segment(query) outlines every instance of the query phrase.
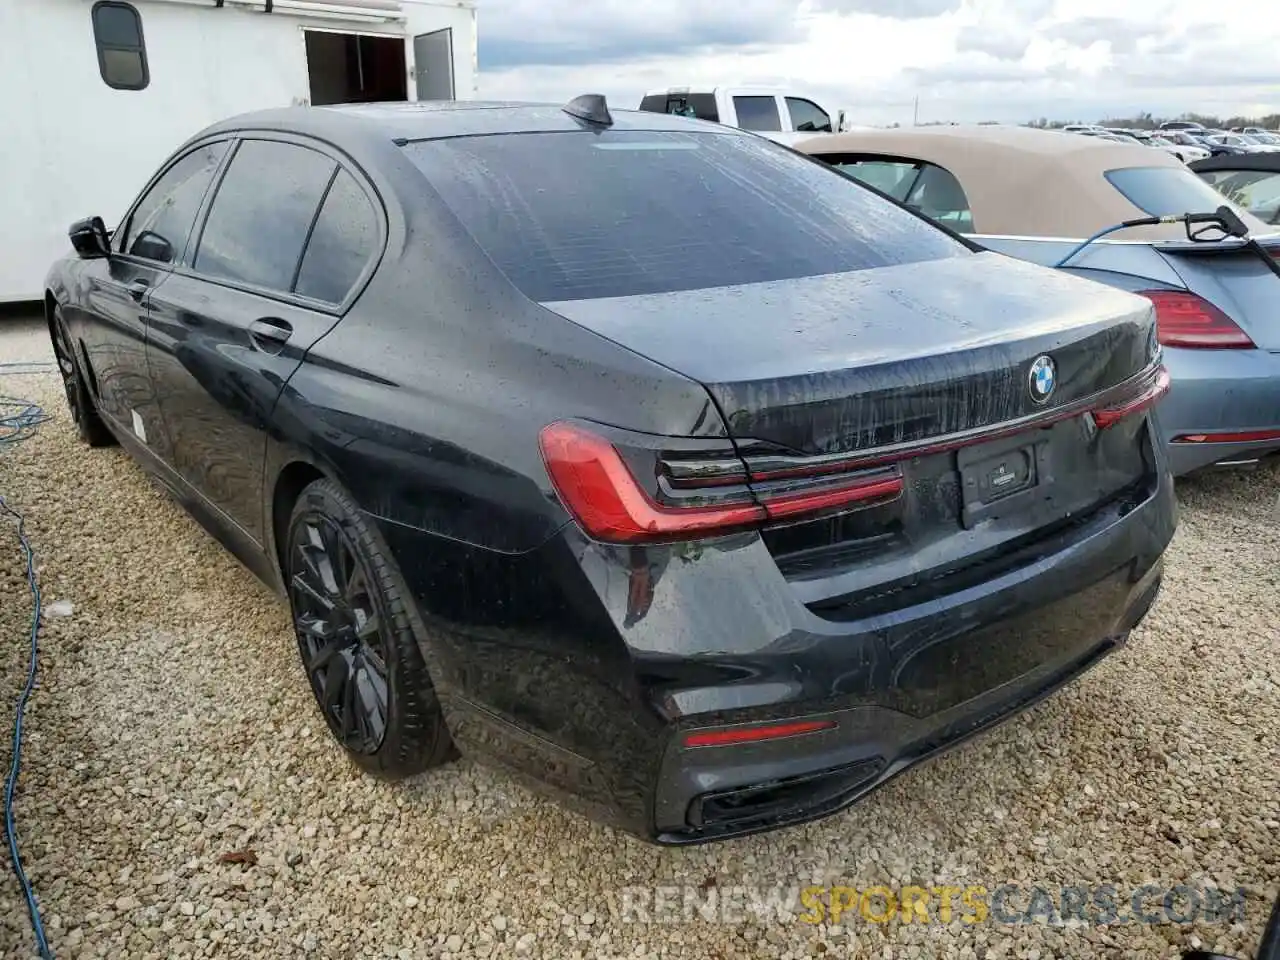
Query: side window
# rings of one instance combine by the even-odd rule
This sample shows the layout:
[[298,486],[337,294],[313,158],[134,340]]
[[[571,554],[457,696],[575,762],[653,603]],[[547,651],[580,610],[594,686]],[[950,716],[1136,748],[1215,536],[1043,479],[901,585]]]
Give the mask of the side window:
[[735,96],[734,103],[739,127],[746,130],[757,131],[782,131],[776,98],[772,96]]
[[376,249],[378,238],[378,221],[376,213],[367,196],[352,176],[340,170],[326,197],[308,242],[296,283],[296,294],[336,305],[344,300]]
[[133,6],[120,0],[99,0],[92,8],[91,16],[100,72],[103,81],[112,89],[137,91],[145,89],[150,81],[140,14]]
[[689,104],[692,108],[697,119],[713,122],[719,122],[719,118],[715,95],[710,93],[694,93],[688,95],[687,99]]
[[914,162],[883,160],[857,160],[849,162],[834,162],[833,166],[901,202],[905,201],[907,195],[914,183],[919,167]]
[[972,216],[967,198],[960,184],[952,174],[941,167],[925,164],[905,201],[907,205],[913,207],[926,216],[958,232],[972,232],[974,228]]
[[227,140],[204,145],[185,155],[170,167],[137,204],[131,217],[113,239],[118,251],[163,263],[172,263],[182,254],[204,197],[229,146]]
[[246,140],[240,145],[216,193],[201,234],[193,266],[200,273],[282,292],[291,292],[306,239],[337,165],[333,160],[313,150],[287,143],[262,140]]
[[643,99],[641,110],[671,114],[713,122],[719,122],[718,111],[714,95],[702,93],[654,95]]
[[832,132],[832,124],[830,116],[824,111],[811,101],[802,98],[786,97],[786,103],[792,120],[793,130],[801,132]]

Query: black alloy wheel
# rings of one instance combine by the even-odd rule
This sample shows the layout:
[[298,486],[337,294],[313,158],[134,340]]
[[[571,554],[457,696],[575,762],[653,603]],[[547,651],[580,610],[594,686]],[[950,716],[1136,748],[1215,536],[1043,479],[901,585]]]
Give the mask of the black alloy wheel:
[[368,578],[349,539],[333,519],[320,513],[305,514],[295,526],[291,554],[295,560],[291,581],[292,600],[301,656],[331,729],[346,748],[360,754],[375,754],[385,738],[389,701],[386,643],[379,614],[371,597]]
[[51,338],[56,361],[70,412],[76,427],[77,434],[83,442],[92,447],[108,446],[116,441],[99,415],[80,368],[65,321],[60,307],[55,307],[51,329]]
[[300,657],[318,704],[333,735],[360,767],[390,779],[409,775],[451,759],[452,744],[405,605],[404,596],[384,545],[345,492],[331,480],[319,480],[307,487],[300,496],[290,519],[284,566]]

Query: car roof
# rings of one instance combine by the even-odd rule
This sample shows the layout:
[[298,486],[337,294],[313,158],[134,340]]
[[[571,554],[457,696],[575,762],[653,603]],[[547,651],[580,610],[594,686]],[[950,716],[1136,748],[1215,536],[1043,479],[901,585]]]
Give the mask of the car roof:
[[[489,101],[420,101],[292,107],[256,111],[231,117],[204,129],[198,136],[249,129],[273,130],[313,136],[340,145],[345,142],[377,140],[406,142],[488,134],[575,131],[589,126],[564,112],[560,104]],[[740,133],[731,128],[667,114],[610,108],[613,120],[612,129],[654,131],[677,130],[729,133]]]
[[[873,153],[927,162],[947,169],[958,179],[970,204],[975,233],[991,235],[1084,238],[1105,227],[1146,214],[1109,183],[1105,175],[1110,170],[1140,167],[1186,169],[1182,162],[1164,150],[1057,131],[999,125],[917,127],[847,132],[799,141],[795,149],[811,155]],[[1121,239],[1169,240],[1186,239],[1181,224],[1128,229]],[[1261,222],[1250,225],[1261,232],[1267,231]]]

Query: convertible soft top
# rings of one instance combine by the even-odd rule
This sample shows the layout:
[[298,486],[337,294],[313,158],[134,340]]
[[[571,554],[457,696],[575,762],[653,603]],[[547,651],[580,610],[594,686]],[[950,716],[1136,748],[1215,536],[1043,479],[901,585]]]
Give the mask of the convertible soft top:
[[[1162,151],[1138,145],[1133,146],[1076,134],[1014,126],[970,125],[856,131],[806,139],[795,148],[813,156],[872,154],[924,161],[948,169],[963,186],[972,214],[976,234],[1083,239],[1112,224],[1146,215],[1107,180],[1106,172],[1127,168],[1186,168],[1179,159]],[[1179,225],[1130,229],[1116,238],[1130,240],[1185,240],[1185,230]],[[1259,233],[1268,232],[1266,225],[1246,215],[1246,222]]]

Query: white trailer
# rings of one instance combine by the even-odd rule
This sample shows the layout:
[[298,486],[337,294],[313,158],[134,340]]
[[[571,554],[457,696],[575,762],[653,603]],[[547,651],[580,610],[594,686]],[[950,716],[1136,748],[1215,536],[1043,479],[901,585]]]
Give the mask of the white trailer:
[[478,86],[475,0],[0,0],[0,86],[8,92],[0,136],[0,302],[39,299],[47,267],[68,249],[67,228],[77,218],[100,214],[111,228],[160,162],[183,141],[208,124],[244,111],[282,106],[380,100],[472,99]]

